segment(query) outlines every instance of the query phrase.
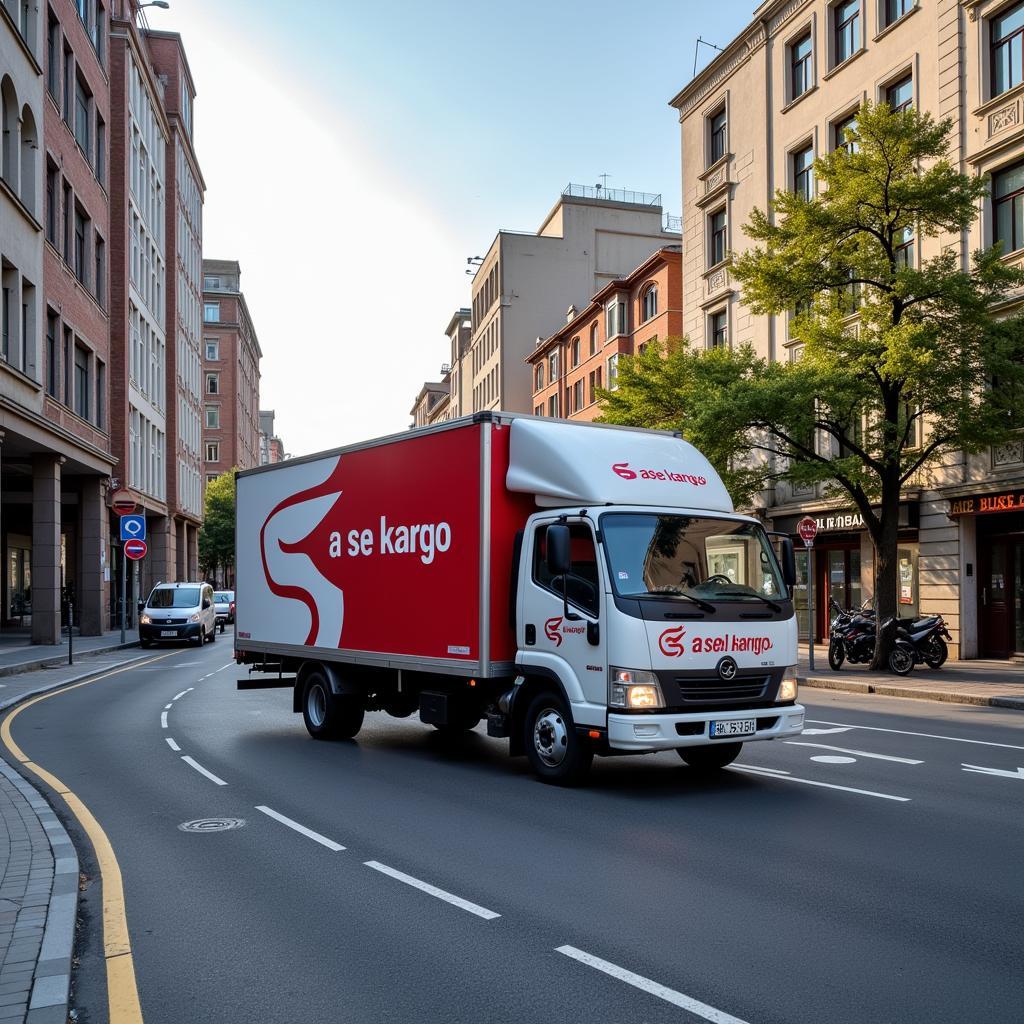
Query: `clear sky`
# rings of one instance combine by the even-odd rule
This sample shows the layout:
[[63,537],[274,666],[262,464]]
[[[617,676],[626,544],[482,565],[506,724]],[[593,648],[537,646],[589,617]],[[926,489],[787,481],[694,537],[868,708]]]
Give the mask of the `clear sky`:
[[[204,220],[204,256],[240,260],[243,286],[263,349],[261,406],[277,410],[277,429],[291,454],[303,454],[405,428],[416,391],[449,358],[444,328],[455,309],[470,304],[466,257],[484,253],[500,227],[535,231],[566,183],[595,184],[605,172],[609,186],[661,193],[667,213],[680,213],[678,120],[667,102],[692,76],[697,36],[723,46],[752,18],[754,0],[651,0],[640,7],[604,0],[500,4],[457,0],[291,0],[173,0],[170,11],[146,10],[151,27],[182,32],[197,88],[195,141],[207,186]],[[698,67],[715,53],[701,46]]]

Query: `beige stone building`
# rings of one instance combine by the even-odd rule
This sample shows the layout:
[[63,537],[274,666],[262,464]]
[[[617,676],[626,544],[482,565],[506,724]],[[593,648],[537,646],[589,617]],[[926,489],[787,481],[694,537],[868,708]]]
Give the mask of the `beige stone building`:
[[[905,239],[907,258],[916,263],[943,250],[957,251],[965,264],[972,250],[1002,239],[1009,261],[1024,261],[1024,2],[1013,0],[769,0],[754,9],[752,22],[670,102],[679,112],[682,145],[684,327],[691,339],[711,345],[725,331],[730,344],[752,343],[761,354],[777,360],[798,356],[786,316],[754,316],[746,309],[726,267],[728,253],[748,246],[743,227],[755,207],[767,208],[776,189],[814,190],[813,158],[844,143],[843,128],[864,99],[916,107],[953,120],[954,159],[965,173],[992,175],[992,186],[970,231],[936,239]],[[1023,437],[975,456],[957,455],[906,493],[900,516],[900,598],[905,614],[920,610],[944,614],[954,636],[953,653],[963,657],[1024,657],[1024,441]],[[854,511],[823,499],[820,491],[779,485],[766,496],[765,514],[775,528],[791,532],[800,516],[812,513],[820,522],[814,572],[818,636],[826,626],[822,610],[831,594],[843,605],[858,603],[871,593],[871,545]],[[802,628],[807,631],[808,560],[803,555]]]

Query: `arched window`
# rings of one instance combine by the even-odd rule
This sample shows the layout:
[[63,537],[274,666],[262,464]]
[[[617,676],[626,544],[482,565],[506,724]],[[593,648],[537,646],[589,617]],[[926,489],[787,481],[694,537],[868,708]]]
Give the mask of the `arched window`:
[[541,390],[544,386],[544,363],[542,361],[536,365],[535,372],[535,379],[534,386],[535,392]]
[[17,160],[18,116],[19,108],[16,94],[12,80],[5,75],[0,84],[0,107],[2,107],[2,155],[0,155],[0,175],[17,193]]
[[643,292],[642,299],[642,322],[645,322],[657,315],[657,302],[658,292],[657,285],[652,284]]
[[590,332],[590,342],[589,355],[593,356],[596,353],[598,345],[598,322],[596,321],[591,325]]
[[21,137],[21,160],[20,164],[21,180],[20,195],[23,203],[35,216],[36,212],[36,172],[39,154],[39,143],[34,116],[30,108],[26,105],[22,112]]

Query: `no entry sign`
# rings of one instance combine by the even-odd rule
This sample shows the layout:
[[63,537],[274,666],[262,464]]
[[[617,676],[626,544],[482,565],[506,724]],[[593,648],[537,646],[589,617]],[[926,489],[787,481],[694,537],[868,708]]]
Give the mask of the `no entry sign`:
[[147,553],[148,547],[144,541],[133,539],[125,542],[124,547],[124,554],[127,559],[138,560],[144,557]]
[[136,500],[128,490],[120,489],[113,494],[111,500],[111,506],[116,513],[121,516],[129,515],[135,512],[136,508]]
[[817,534],[818,528],[816,520],[808,516],[806,516],[799,521],[797,525],[798,532],[806,547],[811,547]]

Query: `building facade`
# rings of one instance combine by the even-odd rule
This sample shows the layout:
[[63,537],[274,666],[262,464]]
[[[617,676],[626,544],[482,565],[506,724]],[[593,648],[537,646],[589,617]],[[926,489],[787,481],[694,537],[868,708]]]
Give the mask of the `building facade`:
[[240,288],[240,266],[238,261],[203,259],[203,470],[206,483],[232,468],[243,470],[260,464],[259,390],[261,349],[245,298]]
[[[746,309],[727,269],[728,254],[750,244],[742,229],[754,208],[768,209],[775,189],[798,189],[814,195],[813,157],[845,144],[844,129],[864,99],[925,110],[953,122],[953,160],[965,174],[992,175],[992,186],[968,232],[905,241],[907,257],[914,265],[941,252],[956,252],[965,268],[971,252],[1002,239],[1009,263],[1024,263],[1024,72],[1021,57],[1024,34],[1024,3],[1007,0],[769,0],[756,8],[752,22],[671,101],[680,118],[683,174],[683,325],[690,338],[706,343],[752,344],[761,355],[774,359],[797,359],[800,347],[789,334],[789,316],[755,316]],[[1022,437],[977,455],[955,454],[905,493],[900,518],[900,600],[905,614],[922,611],[943,613],[954,636],[953,653],[966,658],[1024,656],[1024,441]],[[808,513],[820,522],[814,569],[801,554],[802,583],[797,592],[803,630],[823,635],[828,596],[852,606],[871,595],[872,548],[858,516],[850,509],[824,500],[819,490],[779,484],[766,498],[764,513],[774,528],[793,533],[797,520]],[[806,611],[807,586],[815,587],[818,621],[809,624]]]
[[260,452],[259,459],[259,465],[275,464],[285,460],[287,456],[282,438],[277,435],[275,429],[275,410],[259,410],[259,417],[260,430],[259,439]]
[[582,311],[570,306],[564,327],[540,343],[526,359],[533,384],[533,410],[536,415],[591,421],[600,413],[597,396],[600,388],[615,389],[620,356],[640,354],[650,342],[678,338],[682,335],[682,246],[674,245],[660,248],[629,275],[606,284]]

